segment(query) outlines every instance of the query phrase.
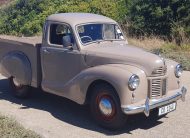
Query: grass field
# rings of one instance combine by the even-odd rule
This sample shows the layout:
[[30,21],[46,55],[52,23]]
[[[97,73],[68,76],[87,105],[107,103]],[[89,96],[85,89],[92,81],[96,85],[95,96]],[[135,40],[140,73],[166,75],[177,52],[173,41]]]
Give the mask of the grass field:
[[40,138],[40,136],[31,131],[26,129],[20,125],[12,119],[8,118],[4,116],[0,115],[0,138]]

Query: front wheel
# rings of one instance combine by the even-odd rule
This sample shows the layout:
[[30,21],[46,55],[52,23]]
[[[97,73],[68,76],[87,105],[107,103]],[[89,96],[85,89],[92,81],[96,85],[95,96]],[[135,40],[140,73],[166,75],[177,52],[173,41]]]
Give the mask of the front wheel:
[[30,92],[30,86],[20,84],[16,79],[17,78],[12,77],[10,79],[9,77],[9,82],[11,87],[11,91],[14,96],[18,98],[27,98],[29,96]]
[[92,89],[92,94],[90,102],[91,102],[90,104],[91,112],[92,116],[97,123],[102,126],[109,129],[116,129],[120,128],[126,123],[127,117],[122,111],[121,109],[120,102],[118,95],[117,95],[115,90],[109,85],[105,84],[100,84],[96,86],[95,86],[93,90]]

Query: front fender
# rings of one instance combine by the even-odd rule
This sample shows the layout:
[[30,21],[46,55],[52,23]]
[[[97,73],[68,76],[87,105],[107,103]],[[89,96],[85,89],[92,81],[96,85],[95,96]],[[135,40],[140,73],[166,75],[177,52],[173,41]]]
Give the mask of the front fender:
[[[84,104],[85,103],[87,91],[89,87],[94,81],[98,80],[102,80],[107,82],[111,84],[115,89],[120,99],[121,105],[131,104],[132,100],[132,93],[130,89],[128,87],[128,81],[130,77],[134,74],[140,75],[139,76],[141,80],[142,81],[146,80],[146,76],[144,72],[138,68],[127,65],[108,64],[110,65],[103,65],[89,68],[84,70],[80,73],[72,80],[68,83],[67,88],[66,90],[69,91],[69,95],[65,96],[80,104]],[[142,87],[145,91],[141,92],[141,96],[145,94],[142,94],[147,92],[147,81],[144,81],[138,90],[135,91],[139,92],[137,91],[141,91]]]
[[11,77],[15,77],[19,83],[26,85],[30,85],[31,83],[32,78],[32,74],[31,65],[29,59],[28,60],[27,56],[20,52],[14,51],[16,52],[12,52],[5,55],[0,62],[0,70],[1,74],[8,78]]
[[177,78],[175,75],[175,68],[179,63],[176,62],[172,60],[168,59],[166,59],[167,70],[168,82],[167,80],[168,84],[167,82],[168,88],[167,86],[168,91],[178,89],[181,87],[182,87],[181,82],[181,78]]

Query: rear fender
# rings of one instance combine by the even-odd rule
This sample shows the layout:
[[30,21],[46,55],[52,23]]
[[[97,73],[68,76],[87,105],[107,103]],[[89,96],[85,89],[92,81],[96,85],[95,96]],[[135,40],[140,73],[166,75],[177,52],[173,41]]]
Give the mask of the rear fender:
[[32,78],[32,74],[31,65],[29,60],[25,54],[21,52],[17,51],[13,51],[15,52],[11,52],[5,55],[0,62],[0,71],[2,75],[8,78],[11,77],[15,77],[20,84],[26,85],[30,85],[31,83]]

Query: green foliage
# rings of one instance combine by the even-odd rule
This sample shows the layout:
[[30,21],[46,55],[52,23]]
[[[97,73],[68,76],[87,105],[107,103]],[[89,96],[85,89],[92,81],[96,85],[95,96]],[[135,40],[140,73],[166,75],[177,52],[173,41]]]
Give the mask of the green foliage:
[[[170,38],[175,37],[184,37],[180,35],[189,36],[190,36],[190,23],[189,25],[190,19],[190,1],[188,0],[134,0],[131,5],[130,8],[130,13],[128,14],[131,22],[130,33],[134,35],[149,35],[166,36]],[[182,38],[179,38],[179,42],[180,40]]]
[[175,38],[176,43],[180,45],[183,42],[190,36],[190,0],[53,0],[12,0],[13,2],[4,8],[0,8],[0,34],[22,35],[29,36],[41,34],[43,24],[46,18],[50,15],[55,13],[76,12],[86,12],[99,14],[107,16],[113,18],[121,23],[123,28],[127,31],[130,36],[147,36],[154,35],[158,36],[162,38],[168,38],[171,40]]
[[112,18],[118,21],[120,21],[124,18],[125,14],[125,1],[123,0],[53,0],[55,1],[49,0],[15,0],[15,2],[8,7],[0,11],[1,18],[0,21],[0,34],[21,35],[29,36],[36,35],[40,34],[42,31],[43,24],[46,18],[50,15],[55,13],[76,12],[87,12],[101,14]]

